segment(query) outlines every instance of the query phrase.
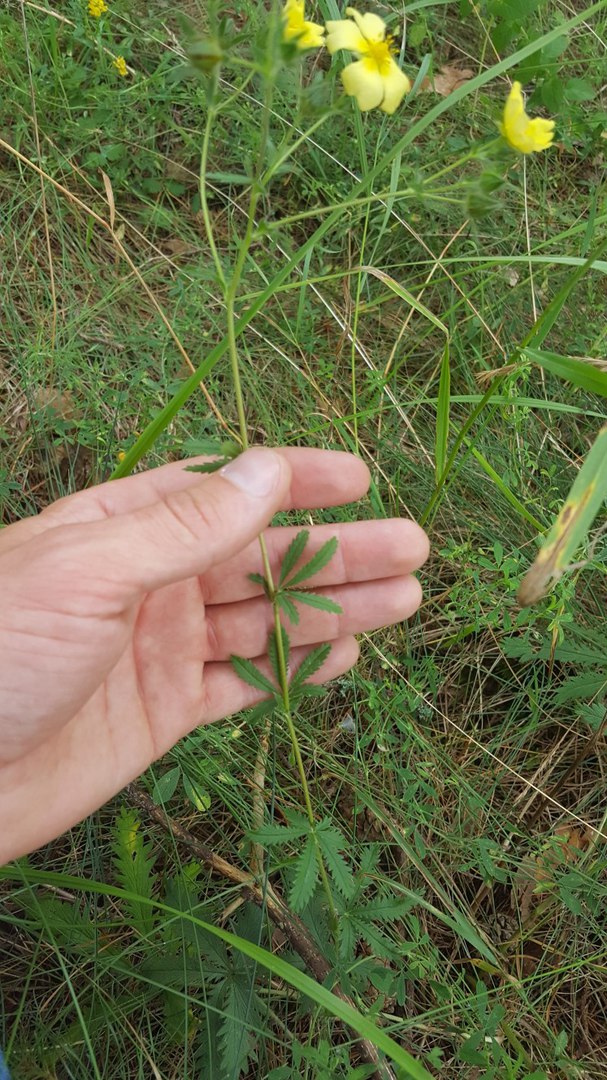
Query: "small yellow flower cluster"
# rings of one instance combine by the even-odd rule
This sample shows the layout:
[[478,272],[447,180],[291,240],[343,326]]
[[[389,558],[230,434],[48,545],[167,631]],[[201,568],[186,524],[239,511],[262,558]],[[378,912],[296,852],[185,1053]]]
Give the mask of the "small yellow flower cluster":
[[122,77],[126,76],[128,71],[126,63],[124,57],[121,55],[117,55],[113,62],[113,66],[117,69],[118,74]]
[[[283,39],[294,44],[302,50],[326,46],[331,55],[341,50],[353,52],[358,58],[343,69],[341,76],[346,94],[353,96],[362,112],[378,107],[388,114],[394,113],[411,87],[411,82],[394,59],[394,43],[383,20],[377,15],[371,13],[361,14],[351,7],[346,8],[346,19],[328,21],[325,28],[319,24],[305,20],[305,0],[285,0],[283,11]],[[550,148],[554,135],[554,121],[537,118],[531,119],[526,112],[520,83],[515,82],[505,105],[501,130],[508,143],[515,149],[526,154]]]
[[99,18],[109,9],[104,1],[104,0],[88,0],[88,14],[95,18]]

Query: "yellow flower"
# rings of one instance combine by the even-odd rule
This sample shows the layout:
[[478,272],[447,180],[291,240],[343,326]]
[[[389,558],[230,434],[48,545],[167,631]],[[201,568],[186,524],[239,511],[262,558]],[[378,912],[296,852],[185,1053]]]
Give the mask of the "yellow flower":
[[114,59],[113,64],[117,70],[119,75],[123,77],[127,75],[127,66],[123,56],[119,55]]
[[287,42],[294,41],[299,49],[305,49],[321,47],[324,43],[324,29],[321,25],[304,20],[305,0],[286,0],[283,10],[283,39]]
[[100,18],[108,9],[104,0],[88,0],[88,11],[91,16],[95,18]]
[[525,110],[522,88],[520,82],[514,82],[505,104],[501,129],[503,135],[513,148],[525,154],[542,151],[550,147],[554,136],[555,122],[538,117],[533,119],[529,117]]
[[393,38],[386,34],[386,25],[379,16],[369,13],[362,15],[352,8],[346,8],[349,19],[327,22],[326,48],[332,54],[341,49],[347,49],[358,55],[361,59],[346,66],[342,73],[342,81],[347,94],[355,97],[359,108],[364,111],[378,107],[388,114],[393,114],[411,87],[410,81],[397,64],[393,55]]

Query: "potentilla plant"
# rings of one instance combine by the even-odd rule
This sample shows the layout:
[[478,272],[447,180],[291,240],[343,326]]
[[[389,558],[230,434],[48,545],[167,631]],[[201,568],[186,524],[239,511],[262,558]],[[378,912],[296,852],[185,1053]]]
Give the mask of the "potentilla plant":
[[[249,428],[241,380],[239,336],[255,313],[273,294],[271,285],[249,308],[239,298],[251,245],[275,236],[281,224],[264,219],[272,186],[314,135],[315,139],[330,117],[341,111],[346,123],[349,106],[363,113],[378,110],[391,118],[418,86],[420,73],[404,71],[398,59],[397,27],[389,26],[378,14],[347,6],[344,18],[321,23],[307,17],[304,0],[287,0],[283,7],[275,4],[260,31],[252,34],[249,28],[239,30],[213,6],[209,14],[210,30],[202,35],[190,24],[185,28],[187,63],[181,74],[203,78],[207,110],[201,140],[199,197],[207,240],[225,305],[225,344],[210,352],[207,370],[227,351],[229,359],[237,419],[238,437],[209,447],[212,461],[189,468],[209,473],[249,447]],[[262,574],[252,576],[272,606],[274,626],[267,646],[274,682],[248,659],[233,657],[233,666],[241,678],[268,697],[268,705],[258,709],[258,715],[276,709],[287,727],[300,780],[309,829],[308,851],[314,849],[335,937],[338,933],[338,915],[329,877],[339,889],[344,866],[335,860],[335,838],[327,848],[322,824],[315,821],[293,710],[305,696],[323,692],[308,682],[328,657],[329,644],[314,649],[294,674],[289,663],[289,627],[298,622],[301,604],[339,613],[338,604],[304,586],[333,558],[338,541],[330,540],[312,557],[306,560],[307,531],[302,530],[287,550],[277,579],[273,575],[263,535],[260,539]],[[243,225],[231,263],[220,249],[209,204],[208,173],[217,119],[225,119],[238,95],[251,92],[262,101],[256,153],[242,177],[246,192]],[[505,104],[500,136],[471,147],[469,152],[435,176],[434,181],[474,158],[482,160],[483,170],[477,181],[460,185],[461,200],[470,215],[487,211],[513,160],[512,151],[525,155],[549,149],[553,138],[554,122],[526,115],[521,85],[515,82]],[[124,458],[114,475],[126,475],[205,376],[203,364]],[[300,70],[296,121],[282,140],[274,139],[274,101],[284,72]],[[377,203],[389,193],[358,194],[354,188],[352,194],[317,227],[312,239],[319,238],[345,206]],[[306,93],[307,69],[317,65],[324,51],[329,75],[321,79],[323,92],[313,95]],[[111,6],[89,0],[89,16],[111,21]],[[404,197],[420,194],[409,187],[389,194]],[[424,184],[430,197],[439,191],[430,179]],[[289,226],[298,220],[297,215],[288,218]],[[340,81],[331,77],[336,66]],[[278,288],[287,272],[274,285]]]

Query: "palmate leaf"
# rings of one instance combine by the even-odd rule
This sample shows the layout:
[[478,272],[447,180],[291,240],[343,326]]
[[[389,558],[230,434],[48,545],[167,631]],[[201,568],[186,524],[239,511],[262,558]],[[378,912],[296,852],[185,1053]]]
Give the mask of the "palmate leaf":
[[334,556],[338,546],[338,541],[337,537],[332,537],[324,544],[321,547],[312,558],[291,577],[286,583],[289,588],[300,583],[316,574],[326,566]]
[[253,662],[245,658],[239,657],[233,655],[230,659],[233,668],[236,673],[245,683],[262,692],[274,696],[277,694],[277,689],[272,683],[257,667]]
[[291,599],[307,605],[314,608],[337,614],[342,614],[342,607],[334,601],[320,594],[309,591],[305,591],[291,590],[290,587],[287,594],[283,593],[282,596],[288,595]]
[[294,880],[289,895],[290,907],[296,912],[301,912],[307,905],[315,890],[318,878],[318,865],[316,845],[313,836],[308,836],[306,843],[296,862]]
[[[408,1076],[412,1080],[433,1080],[428,1070],[382,1028],[368,1011],[361,1012],[274,952],[224,929],[214,926],[190,913],[183,913],[183,917],[213,935],[311,1000],[330,1015],[344,1022],[361,1038],[369,1039],[379,1050],[387,1054],[400,1069],[403,1078]],[[21,863],[0,868],[0,881],[15,881],[22,887],[24,881],[30,884],[70,890],[79,894],[83,891],[116,898],[123,901],[131,899],[131,895],[113,885],[84,877],[38,870]],[[181,916],[181,912],[158,900],[153,900],[148,903],[166,916]],[[439,909],[431,909],[439,914]]]
[[289,546],[283,559],[280,573],[279,586],[283,584],[285,580],[293,570],[295,566],[303,554],[310,535],[309,530],[299,531]]
[[251,993],[251,981],[249,975],[240,970],[233,973],[226,981],[221,998],[222,1017],[218,1036],[222,1073],[222,1080],[237,1080],[247,1065],[254,1050],[254,1040],[252,1032],[263,1027],[261,1020],[257,996]]

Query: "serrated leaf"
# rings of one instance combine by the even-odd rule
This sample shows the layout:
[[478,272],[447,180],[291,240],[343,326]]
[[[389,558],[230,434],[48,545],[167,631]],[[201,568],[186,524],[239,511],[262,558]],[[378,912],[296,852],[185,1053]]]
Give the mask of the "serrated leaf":
[[371,921],[355,918],[353,923],[360,936],[367,942],[376,957],[384,959],[390,959],[395,957],[396,951],[396,947],[384,933]]
[[175,766],[156,780],[154,786],[152,794],[152,798],[155,804],[158,805],[168,802],[175,792],[181,772],[180,766]]
[[343,610],[339,604],[320,594],[309,591],[289,590],[288,594],[290,598],[314,608],[341,615]]
[[[156,876],[152,871],[155,858],[151,844],[145,842],[140,831],[141,821],[134,810],[122,808],[116,818],[113,844],[115,873],[120,886],[132,895],[125,903],[133,929],[146,938],[153,932],[156,920],[154,911],[145,901],[151,900],[156,883]],[[138,901],[139,896],[143,902]]]
[[248,724],[252,724],[263,718],[272,714],[276,707],[276,700],[267,701],[261,702],[247,712],[247,720]]
[[[280,685],[281,679],[278,649],[277,644],[276,631],[275,629],[270,632],[268,644],[268,654],[273,671],[275,675],[277,684]],[[281,626],[281,631],[283,650],[286,669],[288,670],[289,658],[290,653],[289,646],[289,639],[285,629]]]
[[299,614],[295,605],[286,592],[281,592],[277,594],[277,599],[279,606],[285,613],[292,623],[296,625],[299,624],[300,619]]
[[247,578],[252,582],[261,586],[265,589],[266,583],[265,579],[262,574],[254,573],[250,573]]
[[338,541],[337,537],[332,537],[324,544],[321,547],[312,558],[291,577],[286,583],[289,588],[315,575],[327,565],[333,557],[338,547]]
[[259,1026],[259,1011],[256,1005],[256,995],[251,993],[250,977],[237,974],[227,979],[221,1002],[222,1019],[219,1030],[218,1039],[221,1060],[222,1080],[238,1080],[246,1066],[254,1046],[251,1031]]
[[316,834],[327,869],[337,889],[347,899],[353,895],[355,890],[355,882],[351,871],[340,851],[347,847],[346,841],[338,830],[323,820],[317,828]]
[[202,464],[187,466],[186,465],[185,470],[190,472],[208,474],[216,472],[232,459],[222,457],[213,461]]
[[413,905],[411,899],[402,900],[392,897],[380,897],[363,906],[352,909],[352,915],[366,921],[388,922],[403,918],[410,912]]
[[252,831],[246,833],[250,839],[267,847],[292,841],[310,833],[310,826],[307,820],[297,824],[286,826],[275,824],[265,824]]
[[573,676],[565,681],[556,691],[554,700],[557,705],[573,701],[585,700],[603,692],[607,689],[607,675],[604,671],[594,672],[590,671],[579,675]]
[[310,535],[309,530],[301,530],[295,537],[289,546],[283,559],[281,569],[279,581],[279,587],[285,580],[292,571],[304,552],[306,546]]
[[276,688],[271,682],[257,667],[252,661],[242,657],[232,656],[231,659],[232,666],[237,675],[246,683],[256,689],[266,694],[276,695]]
[[296,862],[294,879],[289,895],[289,902],[292,909],[296,912],[301,912],[307,905],[315,890],[318,878],[318,865],[316,844],[313,837],[309,836],[303,849]]
[[331,651],[331,645],[327,643],[314,648],[303,660],[299,666],[291,681],[290,686],[293,690],[301,689],[304,683],[321,668],[327,659]]
[[307,683],[300,686],[293,688],[290,693],[290,700],[293,707],[304,697],[323,697],[326,693],[326,688],[322,685]]

